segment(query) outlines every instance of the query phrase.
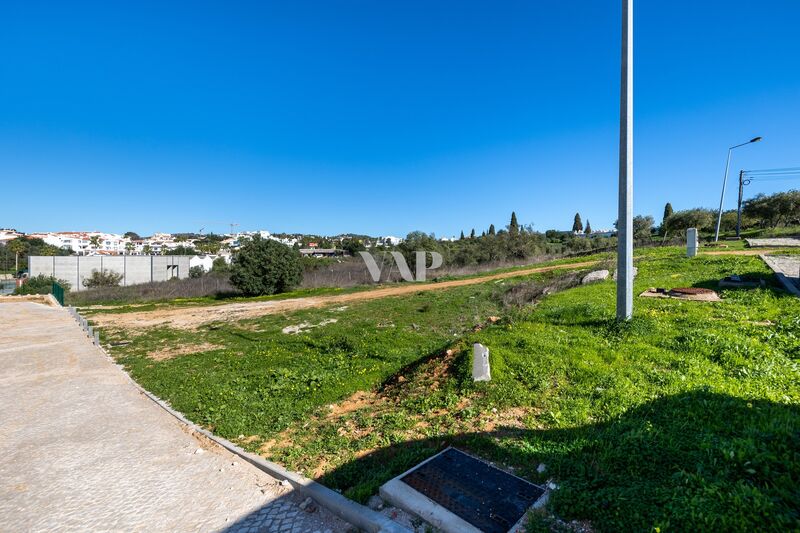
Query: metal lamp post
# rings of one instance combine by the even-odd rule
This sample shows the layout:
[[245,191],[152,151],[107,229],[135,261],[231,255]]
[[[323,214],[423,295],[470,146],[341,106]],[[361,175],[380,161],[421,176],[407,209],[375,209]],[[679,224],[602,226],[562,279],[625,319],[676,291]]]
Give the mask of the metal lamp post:
[[762,137],[758,136],[746,142],[729,148],[726,163],[723,185],[719,207],[717,225],[716,223],[715,242],[717,242],[719,238],[721,219],[724,199],[727,183],[732,152],[732,150],[749,144],[761,141]]
[[633,227],[632,219],[633,187],[633,0],[622,0],[622,34],[620,120],[619,166],[618,229],[617,290],[616,314],[619,321],[626,321],[632,317],[633,307],[633,243],[632,239]]

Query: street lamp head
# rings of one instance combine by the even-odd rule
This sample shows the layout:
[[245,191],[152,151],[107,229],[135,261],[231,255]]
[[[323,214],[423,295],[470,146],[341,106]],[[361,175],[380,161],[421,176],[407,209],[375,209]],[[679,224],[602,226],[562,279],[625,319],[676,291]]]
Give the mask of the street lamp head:
[[761,135],[750,140],[749,143],[751,143],[758,142],[762,140],[762,139]]

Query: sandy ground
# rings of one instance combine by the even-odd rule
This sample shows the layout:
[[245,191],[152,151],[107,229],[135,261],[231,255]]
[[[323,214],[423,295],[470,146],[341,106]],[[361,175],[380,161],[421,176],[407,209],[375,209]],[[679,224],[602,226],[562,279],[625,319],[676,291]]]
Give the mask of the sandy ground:
[[579,262],[518,270],[470,278],[435,283],[415,284],[405,284],[373,290],[331,296],[309,297],[270,301],[245,302],[220,305],[175,308],[141,312],[119,313],[101,313],[93,316],[92,320],[97,326],[132,329],[141,329],[161,325],[176,328],[191,329],[204,324],[217,321],[233,321],[289,311],[377,299],[426,291],[441,290],[562,269],[586,268],[595,265],[598,261]]

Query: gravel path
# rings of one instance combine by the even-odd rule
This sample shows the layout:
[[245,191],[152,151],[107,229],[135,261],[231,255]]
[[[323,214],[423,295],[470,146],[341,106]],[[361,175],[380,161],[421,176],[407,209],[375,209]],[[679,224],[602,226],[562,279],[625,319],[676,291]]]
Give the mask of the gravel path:
[[0,303],[0,531],[217,531],[322,532],[347,531],[349,526],[313,504],[301,504],[305,498],[215,444],[191,435],[180,423],[139,392],[129,380],[126,374],[90,342],[65,310],[28,302]]

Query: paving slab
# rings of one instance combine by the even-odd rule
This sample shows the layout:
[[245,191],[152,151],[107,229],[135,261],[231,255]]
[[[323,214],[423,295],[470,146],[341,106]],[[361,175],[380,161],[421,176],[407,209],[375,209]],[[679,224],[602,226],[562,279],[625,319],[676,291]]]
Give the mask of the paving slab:
[[774,271],[778,279],[787,291],[795,295],[800,297],[800,256],[793,255],[789,256],[761,255],[762,260]]
[[303,496],[210,441],[193,433],[139,391],[120,368],[84,334],[66,310],[29,302],[0,303],[0,531],[280,531],[329,532],[347,531],[350,526],[316,505],[300,508]]
[[800,247],[800,238],[794,237],[784,237],[780,238],[758,238],[746,239],[746,243],[751,247]]

